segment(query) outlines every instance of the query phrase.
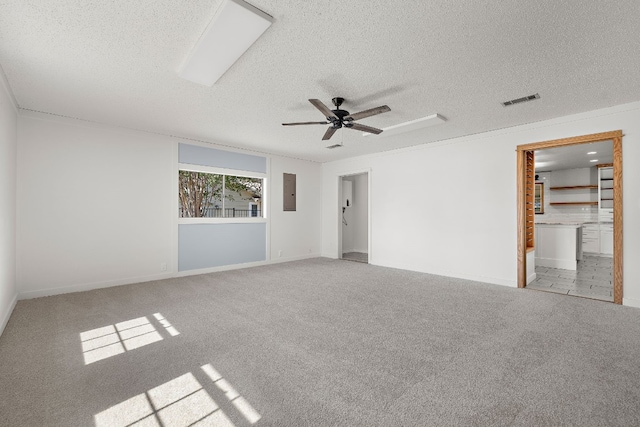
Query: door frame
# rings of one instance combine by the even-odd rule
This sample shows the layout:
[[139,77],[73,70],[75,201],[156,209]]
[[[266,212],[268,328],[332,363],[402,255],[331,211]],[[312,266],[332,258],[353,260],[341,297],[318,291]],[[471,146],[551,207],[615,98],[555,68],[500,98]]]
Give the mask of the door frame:
[[541,149],[613,140],[614,205],[613,212],[614,244],[613,263],[613,298],[615,304],[622,304],[623,290],[623,215],[622,176],[622,141],[623,135],[622,130],[606,132],[579,136],[519,145],[516,150],[517,156],[517,250],[518,267],[517,278],[518,289],[526,287],[526,273],[527,269],[526,260],[527,249],[526,244],[526,188],[528,184],[526,176],[526,153]]
[[338,221],[337,234],[337,259],[342,259],[343,253],[342,236],[342,178],[365,174],[367,174],[368,195],[367,214],[367,236],[368,240],[367,244],[368,248],[368,264],[372,264],[372,217],[371,213],[372,199],[372,169],[371,168],[339,173],[337,177],[338,209],[337,217]]

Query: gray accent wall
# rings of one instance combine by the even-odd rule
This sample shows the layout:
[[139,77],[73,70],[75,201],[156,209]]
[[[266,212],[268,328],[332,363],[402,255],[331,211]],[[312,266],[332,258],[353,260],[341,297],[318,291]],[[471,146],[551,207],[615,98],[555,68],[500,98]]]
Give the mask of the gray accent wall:
[[267,173],[267,159],[264,157],[235,152],[220,150],[212,148],[186,144],[179,144],[179,163],[216,167],[228,169],[235,169],[241,171],[248,171],[262,173]]
[[178,270],[183,271],[217,267],[266,260],[266,223],[232,223],[210,224],[179,224],[178,263]]

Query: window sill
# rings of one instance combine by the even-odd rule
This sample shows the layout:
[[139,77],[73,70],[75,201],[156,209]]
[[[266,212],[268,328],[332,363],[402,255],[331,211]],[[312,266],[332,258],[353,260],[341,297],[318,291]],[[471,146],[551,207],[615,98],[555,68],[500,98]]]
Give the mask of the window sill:
[[266,223],[268,218],[258,217],[250,217],[248,218],[178,218],[178,224],[218,224],[241,223]]

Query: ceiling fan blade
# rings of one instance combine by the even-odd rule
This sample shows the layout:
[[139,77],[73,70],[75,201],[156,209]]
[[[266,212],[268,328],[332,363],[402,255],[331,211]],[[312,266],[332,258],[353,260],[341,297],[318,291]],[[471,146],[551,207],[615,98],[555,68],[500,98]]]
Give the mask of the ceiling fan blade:
[[328,128],[323,137],[322,140],[329,140],[337,130],[338,128],[331,127],[329,128]]
[[321,124],[325,125],[329,123],[325,121],[323,122],[304,122],[288,123],[284,123],[281,125],[286,126],[305,125],[320,124]]
[[356,123],[352,123],[352,124],[349,128],[375,134],[379,134],[383,132],[383,130],[381,129],[376,128]]
[[339,120],[339,118],[323,103],[320,100],[316,99],[309,99],[309,103],[310,102],[328,118],[330,117]]
[[346,116],[345,119],[357,120],[368,117],[386,112],[391,111],[391,110],[387,105],[383,105],[378,107],[366,110]]

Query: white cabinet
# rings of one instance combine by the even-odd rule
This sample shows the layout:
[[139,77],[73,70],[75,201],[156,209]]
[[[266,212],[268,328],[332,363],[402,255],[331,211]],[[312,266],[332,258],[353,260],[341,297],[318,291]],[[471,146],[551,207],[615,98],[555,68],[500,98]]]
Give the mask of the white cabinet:
[[592,253],[600,253],[600,232],[598,224],[584,224],[582,231],[582,246],[583,252]]
[[603,255],[613,255],[613,224],[600,224],[600,231],[599,235],[600,245],[599,252]]
[[613,255],[613,223],[602,223],[584,224],[582,231],[582,246],[583,252],[604,255]]
[[581,226],[577,224],[546,224],[538,223],[536,226],[536,234],[537,238],[535,252],[535,266],[575,270],[577,269],[577,261],[582,258],[580,250],[580,241],[578,240]]

